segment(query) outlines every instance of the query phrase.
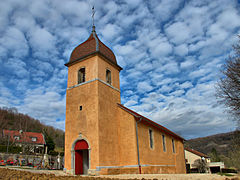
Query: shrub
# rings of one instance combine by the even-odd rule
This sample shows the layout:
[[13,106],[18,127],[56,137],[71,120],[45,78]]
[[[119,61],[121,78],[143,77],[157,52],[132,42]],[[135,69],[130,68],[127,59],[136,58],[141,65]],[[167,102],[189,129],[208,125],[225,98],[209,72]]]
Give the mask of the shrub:
[[[22,147],[16,146],[9,146],[8,149],[8,153],[16,154],[22,152]],[[6,153],[7,151],[7,146],[5,145],[0,145],[0,152]]]
[[228,168],[223,168],[221,169],[222,173],[236,173],[238,172],[234,169]]

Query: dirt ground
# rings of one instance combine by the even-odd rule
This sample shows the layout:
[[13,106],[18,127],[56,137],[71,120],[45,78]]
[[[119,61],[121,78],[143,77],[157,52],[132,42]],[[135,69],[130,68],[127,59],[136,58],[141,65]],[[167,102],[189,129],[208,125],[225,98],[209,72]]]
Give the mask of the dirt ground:
[[45,170],[47,171],[41,170],[20,169],[4,168],[0,168],[0,179],[3,180],[59,180],[57,179],[63,180],[67,179],[68,180],[103,180],[108,179],[110,180],[112,178],[89,177],[85,176],[86,177],[78,176],[70,176],[60,173],[56,171],[51,171]]
[[[115,177],[113,178],[126,179],[149,179],[158,180],[156,179],[163,180],[240,180],[240,178],[238,177],[230,177],[222,176],[214,174],[144,174],[138,175],[140,174],[137,174],[133,175],[115,175],[113,176],[109,175],[106,177],[110,178]],[[103,177],[105,176],[100,176]]]
[[40,170],[12,168],[4,167],[0,167],[0,179],[7,180],[56,180],[60,179],[61,180],[65,179],[70,180],[102,180],[123,179],[139,179],[144,180],[149,179],[158,180],[156,179],[163,180],[240,180],[240,177],[238,176],[231,177],[221,176],[214,174],[146,174],[138,175],[140,174],[130,175],[119,175],[97,176],[71,176],[66,174],[61,171],[47,170]]

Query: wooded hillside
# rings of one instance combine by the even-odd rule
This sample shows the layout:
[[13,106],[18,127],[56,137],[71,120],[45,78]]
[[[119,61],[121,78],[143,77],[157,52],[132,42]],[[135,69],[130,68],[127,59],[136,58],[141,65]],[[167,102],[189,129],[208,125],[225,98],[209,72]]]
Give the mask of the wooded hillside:
[[239,169],[240,167],[240,156],[239,158],[240,152],[240,132],[238,131],[233,131],[235,132],[224,133],[200,138],[192,139],[186,141],[185,146],[190,147],[198,151],[208,155],[211,157],[211,161],[223,161],[227,167],[235,167]]
[[64,131],[53,127],[42,124],[39,120],[33,118],[25,114],[19,113],[18,112],[16,108],[0,108],[0,134],[2,134],[2,130],[4,129],[13,130],[22,130],[26,132],[37,132],[42,133],[46,136],[50,137],[54,142],[57,148],[58,147],[63,148],[64,146]]
[[211,153],[212,149],[215,148],[219,154],[223,154],[223,155],[227,156],[229,149],[230,151],[230,147],[233,137],[234,132],[228,132],[230,133],[226,133],[218,134],[214,135],[200,138],[192,139],[189,140],[185,143],[192,148],[197,150],[205,154],[207,154]]

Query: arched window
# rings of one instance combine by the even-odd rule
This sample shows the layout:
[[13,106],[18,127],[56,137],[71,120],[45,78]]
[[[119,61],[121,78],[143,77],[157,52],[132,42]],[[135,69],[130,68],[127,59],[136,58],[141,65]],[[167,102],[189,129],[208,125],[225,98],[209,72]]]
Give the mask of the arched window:
[[106,72],[106,82],[110,84],[111,84],[111,71],[107,69]]
[[85,68],[81,68],[78,72],[78,84],[85,82]]

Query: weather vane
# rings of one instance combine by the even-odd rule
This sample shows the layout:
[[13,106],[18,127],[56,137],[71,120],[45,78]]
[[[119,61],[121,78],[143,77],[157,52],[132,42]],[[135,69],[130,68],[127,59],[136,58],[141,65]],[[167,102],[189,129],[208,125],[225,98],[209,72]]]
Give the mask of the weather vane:
[[92,26],[94,26],[94,17],[95,13],[94,6],[92,8]]

